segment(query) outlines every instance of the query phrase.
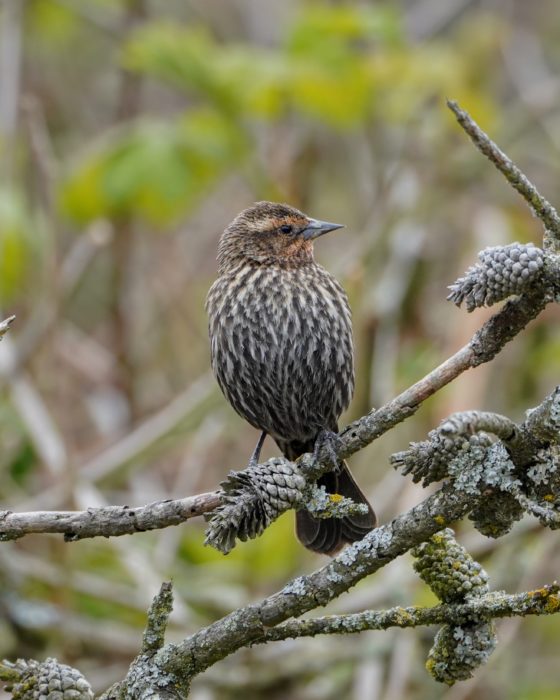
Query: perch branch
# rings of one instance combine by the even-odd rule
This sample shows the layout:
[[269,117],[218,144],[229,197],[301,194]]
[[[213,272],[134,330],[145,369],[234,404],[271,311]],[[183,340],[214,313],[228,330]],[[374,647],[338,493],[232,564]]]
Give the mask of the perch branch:
[[186,520],[203,514],[216,508],[220,503],[219,492],[208,492],[181,499],[160,501],[136,508],[125,506],[111,506],[88,509],[84,511],[39,511],[23,513],[0,511],[0,541],[15,540],[32,533],[63,533],[66,541],[74,541],[85,538],[100,536],[118,536],[178,525]]
[[[337,452],[339,458],[344,459],[362,449],[399,423],[414,414],[423,402],[468,369],[490,361],[533,319],[542,311],[560,285],[557,262],[551,257],[546,263],[536,285],[508,302],[475,333],[469,343],[431,372],[384,406],[371,412],[349,425],[341,432]],[[30,533],[63,533],[68,540],[99,536],[114,536],[179,524],[188,518],[210,512],[220,505],[219,492],[172,501],[166,501],[133,509],[121,506],[77,512],[4,513],[0,515],[0,540],[16,539]],[[448,103],[461,124],[484,153],[497,165],[529,203],[548,229],[560,232],[560,219],[552,206],[540,196],[534,186],[456,103]],[[321,453],[317,461],[309,453],[298,461],[304,475],[313,480],[330,468],[331,455]],[[8,319],[0,325],[0,335],[6,331],[12,319]]]
[[[544,287],[540,287],[506,303],[502,309],[488,320],[466,345],[438,367],[381,408],[374,410],[346,427],[340,434],[341,440],[336,450],[342,460],[362,449],[399,423],[414,414],[423,402],[465,371],[489,361],[543,309],[548,300]],[[61,533],[70,541],[99,536],[116,536],[177,525],[186,520],[214,510],[221,504],[219,492],[211,492],[177,500],[163,501],[136,508],[117,506],[89,509],[85,511],[43,511],[24,513],[0,512],[0,540],[14,540],[32,533]],[[304,473],[315,479],[330,467],[330,455],[319,455],[319,463],[315,461],[310,453],[299,460]],[[543,277],[552,288],[556,281],[551,274]]]
[[[554,271],[550,265],[542,278],[542,285],[508,302],[475,333],[469,343],[423,378],[404,391],[393,400],[350,424],[340,434],[340,441],[336,449],[338,457],[345,459],[371,443],[396,425],[414,414],[424,401],[467,370],[489,361],[533,319],[539,314],[549,301],[548,292],[558,284]],[[212,511],[221,504],[219,492],[212,492],[173,501],[163,501],[137,508],[118,506],[90,509],[83,511],[13,513],[9,511],[0,512],[0,540],[13,540],[32,533],[63,533],[68,541],[99,536],[116,536],[180,524],[185,520]],[[331,456],[320,453],[318,462],[309,453],[298,460],[303,473],[315,479],[330,468]]]

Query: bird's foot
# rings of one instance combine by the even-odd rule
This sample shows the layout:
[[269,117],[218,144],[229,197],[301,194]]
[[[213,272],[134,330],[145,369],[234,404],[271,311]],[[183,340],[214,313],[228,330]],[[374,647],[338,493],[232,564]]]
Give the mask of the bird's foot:
[[265,440],[267,435],[267,433],[263,431],[260,436],[256,446],[249,460],[248,464],[248,468],[255,467],[258,465],[260,457],[260,453]]
[[319,455],[324,449],[334,470],[339,468],[341,462],[337,455],[337,449],[340,447],[341,439],[338,434],[330,430],[324,429],[319,432],[315,441],[313,454],[313,458],[315,465],[319,460]]

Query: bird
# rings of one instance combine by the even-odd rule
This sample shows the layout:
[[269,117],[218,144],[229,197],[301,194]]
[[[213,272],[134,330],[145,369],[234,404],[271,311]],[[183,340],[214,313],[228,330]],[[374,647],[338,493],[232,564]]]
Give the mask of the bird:
[[[206,302],[212,369],[223,394],[237,413],[261,433],[249,464],[257,464],[265,437],[271,436],[285,457],[293,461],[306,452],[317,453],[323,442],[337,435],[339,417],[349,405],[354,389],[353,342],[351,316],[347,295],[337,280],[314,259],[314,241],[323,235],[343,226],[315,219],[286,204],[261,201],[242,211],[224,230],[218,245],[218,277],[209,290]],[[360,540],[376,526],[376,515],[344,461],[338,461],[334,470],[321,476],[317,483],[329,493],[342,495],[367,506],[367,513],[339,518],[317,519],[304,509],[296,510],[296,534],[301,543],[310,550],[332,556],[347,544]]]

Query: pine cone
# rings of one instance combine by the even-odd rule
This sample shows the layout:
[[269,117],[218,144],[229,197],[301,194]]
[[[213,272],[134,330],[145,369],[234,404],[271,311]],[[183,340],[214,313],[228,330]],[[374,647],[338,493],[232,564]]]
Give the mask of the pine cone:
[[483,432],[471,435],[466,435],[459,433],[449,433],[444,429],[448,422],[444,420],[444,424],[428,434],[428,440],[411,444],[408,450],[397,453],[391,456],[391,462],[395,468],[402,469],[404,475],[412,473],[414,482],[422,481],[424,486],[443,479],[449,475],[449,467],[451,463],[458,455],[467,453],[476,448],[485,448],[491,444],[489,436]]
[[236,539],[243,541],[259,536],[267,526],[284,512],[300,503],[306,484],[305,480],[293,465],[280,458],[272,458],[265,463],[239,472],[230,472],[228,479],[221,484],[223,491],[222,499],[223,504],[214,511],[205,516],[209,524],[206,534],[205,544],[210,545],[226,554],[235,547]]
[[435,681],[452,685],[459,680],[466,680],[472,677],[477,668],[486,663],[496,645],[497,641],[492,623],[469,623],[459,626],[444,625],[438,632],[428,656],[426,668]]
[[455,540],[453,530],[445,529],[414,549],[412,553],[416,560],[413,566],[424,582],[428,584],[437,597],[445,603],[463,602],[467,597],[478,597],[488,592],[488,576],[480,564],[474,560],[468,552]]
[[[453,530],[445,529],[414,549],[412,553],[417,559],[414,564],[414,568],[443,603],[460,603],[466,600],[479,597],[488,592],[488,576],[484,570],[455,539]],[[486,662],[496,644],[496,639],[492,623],[474,620],[462,625],[444,625],[437,634],[427,660],[426,667],[428,671],[436,681],[452,685],[455,681],[470,678],[478,667]]]
[[513,243],[507,246],[489,247],[480,252],[478,256],[481,263],[469,268],[466,274],[449,287],[451,291],[447,298],[459,307],[464,300],[468,313],[481,306],[490,306],[512,295],[518,295],[537,278],[544,264],[544,252],[532,244]]
[[512,528],[514,523],[523,517],[524,511],[514,496],[508,493],[498,491],[486,498],[482,499],[480,503],[468,516],[478,531],[487,537],[498,538],[508,533]]
[[19,660],[15,663],[3,662],[8,668],[13,669],[15,673],[19,674],[19,679],[6,687],[13,695],[14,700],[93,700],[94,695],[91,686],[79,671],[69,666],[59,663],[55,658],[48,658],[43,662]]

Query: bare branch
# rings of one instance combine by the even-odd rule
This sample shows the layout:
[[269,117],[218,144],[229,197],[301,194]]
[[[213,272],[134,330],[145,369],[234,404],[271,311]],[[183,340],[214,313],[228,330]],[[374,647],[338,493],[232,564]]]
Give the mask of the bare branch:
[[459,124],[469,136],[477,149],[487,157],[504,176],[513,188],[517,190],[525,200],[537,218],[539,218],[556,242],[560,243],[560,217],[554,207],[539,193],[537,189],[524,174],[488,136],[471,117],[468,112],[464,110],[454,101],[448,100],[447,105],[455,115]]
[[6,334],[16,317],[17,316],[13,315],[0,322],[0,339]]
[[89,509],[85,511],[40,511],[25,513],[15,513],[8,511],[0,511],[0,541],[15,540],[32,533],[53,533],[64,534],[66,541],[74,541],[86,538],[101,536],[107,537],[130,534],[177,525],[189,519],[203,514],[216,508],[221,503],[219,492],[208,492],[183,499],[160,501],[136,508],[125,506],[111,506]]

